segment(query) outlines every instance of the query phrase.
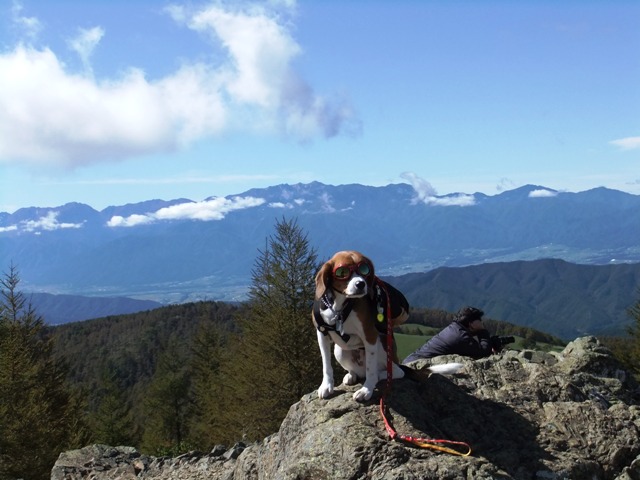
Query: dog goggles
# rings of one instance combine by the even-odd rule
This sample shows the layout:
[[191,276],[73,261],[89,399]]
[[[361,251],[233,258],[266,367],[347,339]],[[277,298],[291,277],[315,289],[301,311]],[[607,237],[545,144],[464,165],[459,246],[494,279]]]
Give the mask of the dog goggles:
[[355,265],[342,265],[338,266],[333,270],[333,274],[334,278],[342,280],[350,279],[354,271],[360,275],[365,277],[371,275],[371,267],[368,263],[363,261]]

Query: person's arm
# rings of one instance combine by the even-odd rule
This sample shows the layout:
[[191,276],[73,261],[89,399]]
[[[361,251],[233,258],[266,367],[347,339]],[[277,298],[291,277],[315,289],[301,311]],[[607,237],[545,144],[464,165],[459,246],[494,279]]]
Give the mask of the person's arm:
[[456,353],[461,355],[468,356],[475,359],[487,357],[491,355],[493,352],[489,331],[485,330],[481,330],[476,334],[479,340],[477,340],[465,330],[461,330],[459,340],[456,346]]
[[431,358],[440,354],[437,349],[438,341],[437,335],[426,342],[418,349],[405,358],[401,363],[405,364],[421,359],[426,359]]
[[420,359],[426,359],[435,357],[441,355],[443,355],[454,352],[449,351],[452,345],[450,338],[451,327],[449,326],[444,329],[430,339],[417,350],[404,359],[402,363],[405,364]]

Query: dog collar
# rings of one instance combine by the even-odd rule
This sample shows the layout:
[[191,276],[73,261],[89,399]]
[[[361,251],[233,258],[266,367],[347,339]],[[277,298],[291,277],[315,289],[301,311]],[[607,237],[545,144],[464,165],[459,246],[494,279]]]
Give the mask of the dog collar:
[[331,320],[333,320],[335,325],[334,329],[342,336],[344,333],[344,322],[349,315],[352,309],[352,303],[348,298],[340,311],[333,308],[333,298],[326,293],[321,297],[321,301],[325,308],[320,307],[322,311],[327,309],[331,310],[332,314]]

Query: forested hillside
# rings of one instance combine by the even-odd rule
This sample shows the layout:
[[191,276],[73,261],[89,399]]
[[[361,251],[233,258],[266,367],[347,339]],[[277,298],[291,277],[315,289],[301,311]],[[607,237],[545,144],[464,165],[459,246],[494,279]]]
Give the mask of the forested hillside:
[[69,367],[69,376],[72,381],[85,387],[96,396],[95,388],[103,383],[104,375],[113,377],[123,390],[136,390],[154,375],[159,358],[164,355],[184,360],[191,357],[194,343],[198,335],[210,328],[219,328],[225,331],[234,331],[234,316],[243,308],[231,304],[216,302],[196,302],[162,307],[138,313],[105,317],[98,319],[61,325],[48,330],[54,338],[58,354],[67,360]]
[[391,282],[405,294],[412,305],[454,311],[465,305],[476,306],[495,318],[544,331],[568,340],[585,335],[624,335],[632,322],[627,310],[635,303],[640,282],[640,264],[596,265],[579,265],[556,259],[491,263],[464,267],[443,267],[424,273],[415,273],[393,278]]
[[[211,352],[227,342],[222,338],[236,330],[235,322],[246,308],[218,302],[198,302],[158,308],[154,310],[67,324],[49,328],[49,332],[56,346],[56,353],[67,362],[71,383],[82,391],[87,407],[87,425],[93,441],[114,445],[119,444],[134,445],[156,454],[186,442],[197,413],[193,407],[196,370],[205,368],[199,361],[207,363],[218,353]],[[189,441],[195,443],[192,436]]]

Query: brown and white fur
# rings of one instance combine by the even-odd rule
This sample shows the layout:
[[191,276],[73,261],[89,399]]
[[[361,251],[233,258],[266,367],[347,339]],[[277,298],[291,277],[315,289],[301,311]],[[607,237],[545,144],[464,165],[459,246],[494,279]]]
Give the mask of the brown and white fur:
[[[328,398],[334,392],[334,380],[331,359],[331,343],[334,342],[334,354],[338,362],[347,372],[343,379],[344,384],[353,385],[364,378],[363,386],[353,394],[355,401],[365,401],[370,399],[378,381],[386,378],[387,355],[381,341],[375,324],[377,312],[374,296],[375,274],[373,264],[368,258],[356,251],[342,251],[337,253],[321,267],[316,276],[316,301],[320,301],[327,291],[332,291],[332,306],[325,305],[320,309],[321,321],[317,321],[314,313],[312,317],[315,326],[323,364],[323,379],[318,391],[319,398]],[[335,331],[329,330],[327,335],[318,329],[319,323],[336,327],[335,313],[342,311],[348,299],[351,299],[353,307],[347,318],[343,319],[342,327],[343,333],[350,336],[347,342]],[[369,262],[370,272],[366,277],[353,270],[351,277],[345,280],[336,279],[333,275],[334,269],[339,266],[354,266],[361,262]],[[394,326],[404,323],[410,314],[402,308],[397,316],[387,321],[392,321]],[[392,374],[394,379],[403,378],[404,372],[399,366],[397,357],[393,351],[394,359]]]

